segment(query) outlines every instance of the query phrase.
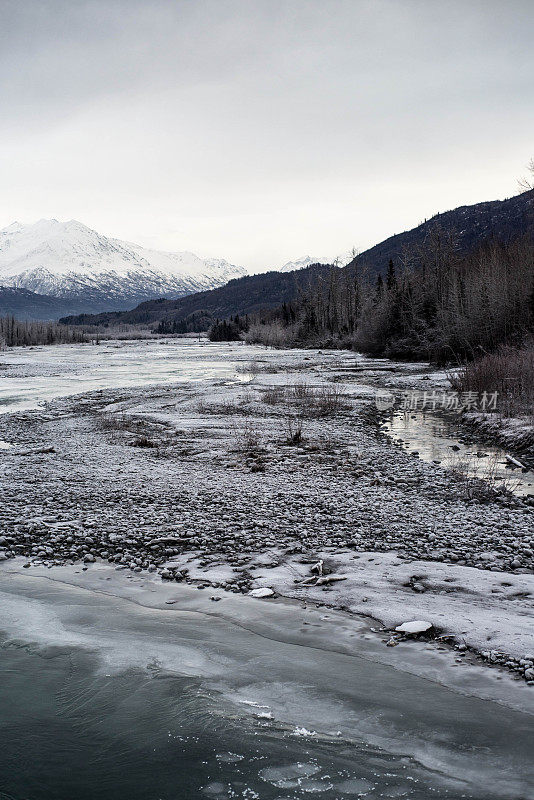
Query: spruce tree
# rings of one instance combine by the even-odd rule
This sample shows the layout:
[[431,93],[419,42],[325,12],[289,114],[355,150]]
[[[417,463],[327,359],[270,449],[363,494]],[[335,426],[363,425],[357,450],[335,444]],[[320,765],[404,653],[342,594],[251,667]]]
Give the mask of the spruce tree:
[[395,268],[392,259],[390,259],[388,265],[386,282],[387,290],[391,291],[395,288],[396,282],[396,277]]

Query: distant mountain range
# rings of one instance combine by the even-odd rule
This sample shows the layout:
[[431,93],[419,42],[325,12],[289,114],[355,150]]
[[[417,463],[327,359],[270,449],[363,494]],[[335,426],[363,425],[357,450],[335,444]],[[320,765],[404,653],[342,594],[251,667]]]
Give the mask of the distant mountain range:
[[[13,224],[0,231],[0,286],[5,290],[0,295],[0,313],[6,313],[6,302],[23,309],[26,297],[34,313],[48,313],[46,302],[22,293],[17,297],[12,293],[6,293],[5,288],[28,290],[36,294],[62,300],[57,305],[59,314],[129,309],[143,301],[156,297],[174,298],[223,285],[232,278],[247,274],[245,269],[228,263],[223,259],[203,259],[190,252],[163,252],[146,248],[136,244],[106,237],[76,221],[62,222],[44,219],[32,225]],[[50,314],[57,307],[49,303]],[[30,316],[29,305],[24,316]]]
[[0,316],[7,316],[12,315],[21,320],[55,320],[70,313],[84,313],[84,304],[77,305],[71,301],[46,295],[39,294],[26,289],[19,289],[0,285]]
[[278,272],[285,273],[303,269],[317,263],[331,263],[331,259],[324,257],[304,256],[300,258],[286,263],[276,271]]
[[[294,269],[300,262],[289,262],[279,271],[234,279],[222,287],[174,300],[155,300],[141,304],[129,312],[71,317],[61,320],[73,324],[111,325],[121,323],[154,325],[162,320],[169,326],[191,319],[201,320],[204,328],[212,320],[276,307],[293,299],[315,279],[329,270],[329,266],[304,264],[304,268]],[[349,270],[364,268],[371,274],[385,273],[390,258],[395,261],[422,245],[432,230],[456,233],[458,250],[465,253],[490,240],[506,242],[529,231],[534,232],[534,190],[502,201],[493,201],[463,207],[437,215],[411,230],[391,237],[354,258],[342,269]],[[308,262],[311,257],[305,257],[299,261]]]
[[299,291],[306,289],[310,282],[330,271],[330,265],[316,264],[303,269],[281,273],[273,271],[266,273],[231,280],[225,285],[217,289],[194,294],[174,300],[155,299],[141,304],[127,312],[104,312],[98,315],[84,315],[65,317],[60,320],[66,324],[81,324],[107,326],[118,324],[137,324],[152,325],[164,319],[170,323],[193,318],[203,321],[203,327],[197,329],[206,329],[212,320],[238,314],[242,315],[251,314],[272,307],[276,307],[293,299]]

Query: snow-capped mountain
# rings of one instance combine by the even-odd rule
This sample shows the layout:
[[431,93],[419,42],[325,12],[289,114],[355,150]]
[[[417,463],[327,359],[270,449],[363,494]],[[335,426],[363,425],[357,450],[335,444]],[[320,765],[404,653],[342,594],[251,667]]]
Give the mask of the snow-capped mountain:
[[276,271],[283,272],[289,272],[299,270],[318,263],[323,264],[331,264],[335,263],[340,267],[345,265],[354,258],[354,252],[347,252],[335,258],[327,257],[314,257],[307,255],[292,261],[287,262]]
[[0,231],[0,285],[27,289],[37,293],[71,301],[78,309],[82,304],[90,312],[130,308],[143,301],[157,297],[175,298],[224,285],[229,279],[246,275],[246,270],[233,265],[222,259],[203,259],[190,252],[165,252],[149,249],[136,244],[106,237],[76,221],[62,222],[44,219],[34,224],[24,225],[16,222]]
[[312,257],[307,255],[292,261],[289,261],[275,271],[284,272],[290,272],[302,269],[316,263],[330,263],[330,259],[322,257]]

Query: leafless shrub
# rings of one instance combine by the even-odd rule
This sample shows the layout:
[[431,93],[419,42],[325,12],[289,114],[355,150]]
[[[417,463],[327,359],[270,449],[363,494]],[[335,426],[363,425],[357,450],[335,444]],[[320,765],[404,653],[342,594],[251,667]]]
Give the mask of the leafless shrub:
[[248,332],[244,335],[246,343],[258,343],[273,347],[281,348],[290,347],[297,341],[297,326],[283,326],[281,323],[275,322],[270,324],[265,324],[251,325]]
[[236,372],[243,374],[249,374],[253,376],[257,375],[261,373],[266,374],[277,374],[279,370],[277,367],[266,362],[265,363],[258,361],[252,361],[242,364],[238,364],[236,368]]
[[130,446],[134,447],[145,448],[157,448],[157,443],[151,440],[145,436],[141,436],[130,442]]
[[124,434],[129,435],[133,435],[136,437],[126,443],[133,447],[158,449],[159,445],[147,435],[150,429],[148,425],[142,420],[133,418],[123,414],[103,413],[96,418],[96,428],[110,433],[112,440],[120,443],[124,443]]
[[302,417],[297,414],[292,414],[288,412],[285,417],[287,434],[286,439],[286,444],[294,446],[300,445],[304,440],[304,435],[303,431],[304,423]]
[[313,403],[314,397],[314,390],[309,387],[307,383],[301,382],[287,388],[287,395],[289,399],[292,399],[301,403]]
[[499,457],[493,453],[482,465],[480,460],[476,455],[470,454],[457,455],[451,459],[451,467],[454,474],[459,478],[464,490],[466,499],[474,499],[485,500],[493,498],[498,493],[511,493],[517,489],[519,482],[511,475],[503,474],[499,467]]
[[262,400],[263,398],[263,402],[269,405],[275,405],[279,404],[283,402],[285,398],[285,392],[283,388],[279,386],[275,386],[264,390]]
[[105,413],[98,416],[96,424],[99,429],[109,431],[114,431],[137,432],[143,429],[143,424],[139,421],[131,418],[124,414]]
[[350,404],[346,396],[339,387],[334,385],[330,386],[310,387],[304,383],[300,383],[288,388],[287,395],[289,401],[297,405],[300,409],[303,415],[310,417],[319,417],[334,416],[345,409],[350,408]]
[[260,370],[260,364],[256,361],[251,361],[243,364],[238,364],[236,367],[236,371],[241,374],[247,374],[253,376],[259,374]]
[[485,391],[488,395],[498,392],[498,412],[507,417],[529,415],[534,419],[534,344],[521,349],[504,347],[495,352],[469,363],[450,378],[452,388],[459,393],[468,392],[475,392],[481,397]]
[[220,416],[241,415],[246,414],[246,409],[241,405],[235,402],[227,401],[220,403],[212,404],[208,404],[201,400],[197,405],[197,410],[200,414]]
[[240,426],[235,429],[236,448],[239,452],[250,453],[257,453],[263,451],[263,435],[260,429],[251,420],[247,419]]
[[333,386],[323,387],[317,390],[316,401],[317,412],[319,416],[333,416],[346,409],[350,408],[350,404],[346,396],[339,387],[340,386]]

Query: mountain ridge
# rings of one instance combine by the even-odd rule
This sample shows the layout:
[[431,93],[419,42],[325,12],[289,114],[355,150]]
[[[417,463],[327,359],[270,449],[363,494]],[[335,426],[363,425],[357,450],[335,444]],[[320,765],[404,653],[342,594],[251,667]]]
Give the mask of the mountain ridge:
[[[35,293],[27,289],[4,286],[0,285],[0,316],[13,316],[20,320],[37,321],[51,321],[70,313],[73,308],[72,303],[55,297]],[[83,307],[78,307],[75,313],[83,313]]]
[[[62,320],[71,324],[88,324],[107,325],[120,322],[153,324],[163,321],[168,326],[174,326],[194,314],[201,314],[205,325],[207,320],[269,309],[290,301],[324,270],[325,265],[286,272],[272,272],[234,279],[223,287],[172,301],[158,300],[143,304],[129,311],[110,315],[102,314],[97,317],[80,317],[72,316]],[[421,246],[432,231],[457,234],[457,246],[460,251],[467,252],[490,240],[506,241],[534,229],[534,190],[503,200],[491,201],[457,208],[434,216],[412,229],[390,237],[357,256],[345,266],[339,269],[350,271],[361,268],[372,274],[385,273],[390,257],[393,261],[403,258],[409,251]],[[289,275],[296,276],[292,282],[283,282],[278,290],[276,283]]]
[[63,317],[60,322],[66,324],[99,325],[109,326],[115,324],[152,325],[164,320],[169,322],[168,332],[173,332],[172,322],[189,318],[204,319],[204,330],[212,319],[223,318],[237,313],[241,315],[252,314],[291,301],[299,291],[305,290],[311,281],[330,270],[330,265],[316,264],[301,270],[295,270],[282,273],[275,271],[233,279],[223,286],[216,289],[193,294],[174,300],[158,298],[142,303],[132,310],[124,312],[109,312],[96,315],[80,315]]
[[534,191],[529,191],[502,200],[486,201],[470,205],[463,205],[451,210],[439,213],[411,229],[388,237],[355,257],[346,265],[349,269],[358,266],[365,266],[371,271],[385,270],[390,259],[402,258],[407,251],[420,245],[428,233],[433,229],[456,235],[458,251],[464,253],[493,238],[503,243],[515,237],[534,223]]
[[173,298],[223,285],[231,278],[246,274],[246,270],[216,258],[201,259],[193,253],[160,251],[105,236],[75,220],[64,222],[43,219],[29,226],[15,222],[0,231],[0,285],[29,290],[35,293],[72,301],[73,310],[84,306],[90,311],[126,309],[156,296]]

